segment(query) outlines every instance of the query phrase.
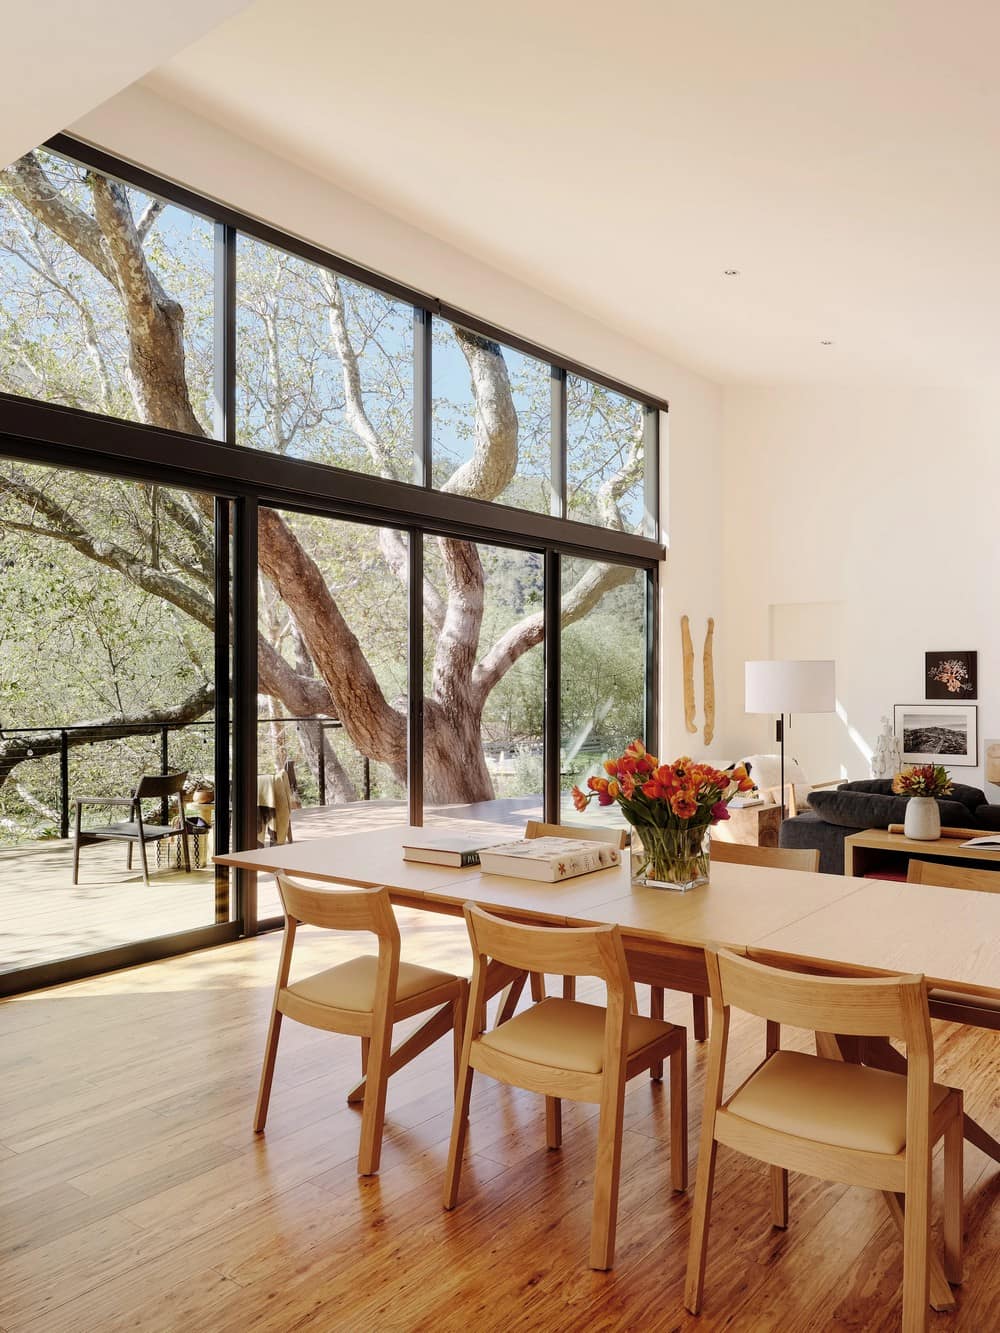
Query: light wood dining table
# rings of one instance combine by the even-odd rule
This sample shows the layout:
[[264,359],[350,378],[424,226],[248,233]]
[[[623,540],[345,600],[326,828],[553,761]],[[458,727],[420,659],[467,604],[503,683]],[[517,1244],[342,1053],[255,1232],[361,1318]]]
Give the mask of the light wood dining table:
[[[704,947],[721,945],[771,964],[847,976],[923,973],[930,985],[1000,1002],[1000,895],[727,863],[713,863],[709,883],[684,894],[633,886],[628,863],[554,884],[403,860],[403,844],[430,840],[428,829],[398,826],[216,856],[216,862],[248,871],[289,874],[337,884],[370,887],[385,885],[395,905],[460,916],[468,900],[516,920],[556,926],[618,924],[634,981],[699,995],[709,994]],[[405,1040],[393,1054],[389,1072],[396,1071],[449,1030],[445,1011]],[[455,820],[446,827],[450,834],[513,836],[509,826]],[[938,1309],[952,1308],[954,1300],[938,1261],[932,1257],[932,1304]],[[1000,1142],[975,1123],[972,1141],[1000,1162]],[[512,970],[498,967],[491,981],[490,996],[517,980]],[[824,1034],[823,1053],[832,1054],[836,1034]],[[353,1099],[363,1093],[363,1082],[348,1095]]]

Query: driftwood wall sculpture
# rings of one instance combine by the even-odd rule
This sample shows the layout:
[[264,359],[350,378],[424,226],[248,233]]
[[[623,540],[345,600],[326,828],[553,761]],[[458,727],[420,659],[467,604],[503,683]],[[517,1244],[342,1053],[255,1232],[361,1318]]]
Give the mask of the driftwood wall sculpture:
[[705,745],[710,745],[714,737],[715,715],[715,692],[713,654],[714,618],[708,617],[703,654],[703,682],[705,719],[703,736]]
[[698,730],[695,718],[694,673],[694,655],[688,615],[682,615],[681,620],[682,652],[683,662],[683,694],[686,730],[693,734]]

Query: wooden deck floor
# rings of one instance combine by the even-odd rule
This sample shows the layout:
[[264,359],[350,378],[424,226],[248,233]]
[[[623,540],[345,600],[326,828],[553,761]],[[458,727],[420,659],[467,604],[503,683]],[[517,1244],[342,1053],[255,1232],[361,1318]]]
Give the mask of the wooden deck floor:
[[[80,884],[72,886],[72,840],[47,840],[0,848],[0,973],[111,948],[141,940],[211,925],[215,919],[215,882],[212,867],[189,873],[169,868],[155,869],[155,853],[150,850],[150,886],[144,885],[139,869],[125,870],[123,844],[103,843],[81,849]],[[404,802],[374,801],[299,810],[293,816],[295,838],[302,839],[360,831],[405,822],[408,810]],[[539,812],[539,803],[532,798],[484,803],[478,808],[484,818],[510,820],[513,827]],[[281,915],[274,879],[260,877],[259,917]],[[460,812],[457,806],[428,815],[428,822]],[[465,815],[478,807],[461,807]]]
[[[563,1151],[546,1152],[541,1099],[479,1079],[473,1099],[468,1162],[458,1210],[445,1215],[439,1201],[451,1117],[450,1046],[443,1041],[390,1081],[382,1174],[362,1181],[354,1174],[360,1115],[343,1100],[358,1071],[357,1042],[286,1023],[267,1133],[255,1138],[250,1121],[279,942],[271,935],[0,1003],[0,1328],[8,1333],[110,1333],[125,1329],[220,1333],[316,1331],[320,1333],[627,1330],[896,1330],[900,1323],[901,1248],[878,1196],[793,1176],[789,1231],[771,1230],[767,1173],[721,1148],[704,1315],[687,1317],[681,1299],[691,1197],[669,1190],[667,1088],[636,1079],[628,1096],[617,1263],[610,1275],[586,1269],[597,1108],[566,1106]],[[996,1165],[966,1145],[968,1263],[956,1313],[930,1316],[933,1333],[985,1333],[999,1326],[1000,1174]],[[964,1085],[970,1110],[995,1130],[1000,1123],[996,1037],[935,1024],[940,1078]],[[468,949],[461,923],[426,914],[400,912],[406,958],[453,969],[466,968]],[[341,940],[303,930],[301,966],[312,971],[347,956]],[[737,1077],[757,1061],[764,1037],[757,1023],[736,1019],[732,1037]],[[691,1158],[695,1161],[706,1048],[691,1044]],[[689,1021],[686,999],[668,996],[668,1017]]]

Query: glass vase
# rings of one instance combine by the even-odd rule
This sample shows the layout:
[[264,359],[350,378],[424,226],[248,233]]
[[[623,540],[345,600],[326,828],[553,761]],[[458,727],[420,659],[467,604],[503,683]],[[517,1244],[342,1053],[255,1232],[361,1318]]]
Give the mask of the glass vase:
[[664,828],[649,826],[632,828],[632,882],[645,887],[684,892],[709,881],[709,829],[707,824],[685,825]]

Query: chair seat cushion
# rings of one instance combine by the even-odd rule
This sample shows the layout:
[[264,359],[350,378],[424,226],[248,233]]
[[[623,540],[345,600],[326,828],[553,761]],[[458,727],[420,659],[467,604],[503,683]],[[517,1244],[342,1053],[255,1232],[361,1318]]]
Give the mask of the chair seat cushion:
[[[896,1155],[905,1147],[906,1077],[881,1070],[790,1051],[777,1051],[728,1102],[726,1108],[732,1114],[762,1126],[832,1146]],[[932,1090],[932,1110],[946,1097],[948,1088],[935,1084]]]
[[[81,836],[88,837],[125,838],[139,840],[139,825],[134,822],[122,822],[82,829]],[[142,826],[142,836],[147,841],[174,835],[179,836],[181,831],[179,828],[157,825],[144,822]]]
[[[371,1012],[375,1005],[375,993],[378,959],[372,955],[363,955],[298,981],[286,988],[294,995],[317,1004],[355,1012]],[[401,961],[399,965],[396,1002],[405,1001],[456,979],[454,975],[423,966]]]
[[[481,1044],[497,1051],[541,1065],[582,1073],[599,1074],[603,1071],[606,1009],[602,1007],[551,996],[479,1037]],[[674,1030],[671,1023],[630,1014],[627,1025],[627,1050],[630,1055]]]

